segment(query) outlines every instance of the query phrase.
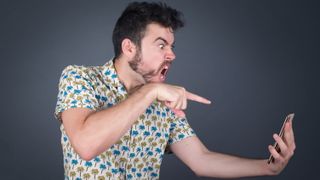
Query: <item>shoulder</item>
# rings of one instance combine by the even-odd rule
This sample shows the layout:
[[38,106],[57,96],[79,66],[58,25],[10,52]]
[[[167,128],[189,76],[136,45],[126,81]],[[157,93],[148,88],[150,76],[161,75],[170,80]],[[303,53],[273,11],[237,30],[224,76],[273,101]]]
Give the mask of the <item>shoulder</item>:
[[67,66],[63,69],[63,73],[66,74],[71,74],[76,75],[74,74],[83,75],[88,75],[94,73],[96,73],[100,68],[100,66],[87,66],[73,65],[69,65]]
[[68,65],[63,69],[61,77],[62,79],[69,78],[82,79],[80,78],[91,79],[94,77],[98,77],[100,76],[102,67],[100,66],[88,66],[72,65]]

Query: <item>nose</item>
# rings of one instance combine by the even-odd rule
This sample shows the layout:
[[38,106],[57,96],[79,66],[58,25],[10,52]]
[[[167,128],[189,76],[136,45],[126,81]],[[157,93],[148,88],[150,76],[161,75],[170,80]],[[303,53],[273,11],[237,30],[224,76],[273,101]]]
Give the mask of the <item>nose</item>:
[[172,49],[169,49],[167,53],[166,54],[165,59],[168,61],[172,61],[176,58],[175,54]]

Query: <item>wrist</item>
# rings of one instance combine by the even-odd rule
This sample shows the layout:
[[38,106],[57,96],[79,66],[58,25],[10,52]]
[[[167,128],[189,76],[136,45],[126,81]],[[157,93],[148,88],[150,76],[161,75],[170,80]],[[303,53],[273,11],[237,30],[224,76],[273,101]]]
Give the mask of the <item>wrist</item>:
[[156,83],[148,83],[146,84],[141,88],[142,92],[143,95],[152,102],[153,101],[156,99],[157,99],[157,87]]
[[264,160],[266,159],[260,161],[260,162],[263,175],[270,176],[276,175],[275,172],[273,172],[270,166],[272,165],[267,163],[268,160]]

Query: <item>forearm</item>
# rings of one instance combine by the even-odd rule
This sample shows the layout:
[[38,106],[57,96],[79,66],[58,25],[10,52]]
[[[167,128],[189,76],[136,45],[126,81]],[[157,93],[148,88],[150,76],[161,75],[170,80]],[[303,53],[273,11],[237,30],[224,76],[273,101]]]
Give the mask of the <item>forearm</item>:
[[94,157],[107,149],[119,140],[128,130],[132,125],[153,101],[155,99],[152,93],[151,87],[145,85],[134,93],[130,95],[127,99],[116,105],[112,107],[90,114],[87,118],[82,125],[75,138],[77,141],[78,150],[84,150],[86,155],[86,159],[90,159]]
[[280,155],[273,146],[269,146],[269,150],[271,154],[275,157],[275,162],[270,164],[267,163],[267,159],[263,160],[248,159],[214,152],[209,151],[200,140],[197,136],[186,138],[180,141],[175,143],[170,146],[171,150],[196,174],[199,176],[211,177],[224,178],[236,178],[254,176],[276,175],[280,173],[285,167],[289,160],[292,156],[295,148],[294,138],[292,128],[290,123],[285,130],[285,134],[286,142],[290,142],[289,143],[288,147],[279,135],[275,140],[279,144],[281,151]]
[[199,166],[200,165],[198,174],[201,176],[211,177],[226,178],[234,178],[254,176],[258,176],[271,175],[271,173],[267,167],[268,165],[266,160],[247,159],[229,155],[213,152],[207,152],[200,160]]

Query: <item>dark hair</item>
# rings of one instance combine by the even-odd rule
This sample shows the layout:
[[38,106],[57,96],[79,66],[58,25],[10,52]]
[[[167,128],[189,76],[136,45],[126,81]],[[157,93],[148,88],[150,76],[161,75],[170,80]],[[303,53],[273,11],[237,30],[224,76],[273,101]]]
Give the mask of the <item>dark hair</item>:
[[131,2],[127,7],[117,21],[114,29],[112,38],[114,47],[115,58],[119,57],[122,52],[121,45],[122,41],[126,38],[130,39],[132,42],[140,48],[141,40],[144,36],[147,25],[151,23],[157,23],[164,27],[170,27],[174,31],[184,26],[184,23],[182,19],[182,13],[168,6],[164,3],[159,3],[161,2],[156,3],[154,2],[150,3],[144,2]]

